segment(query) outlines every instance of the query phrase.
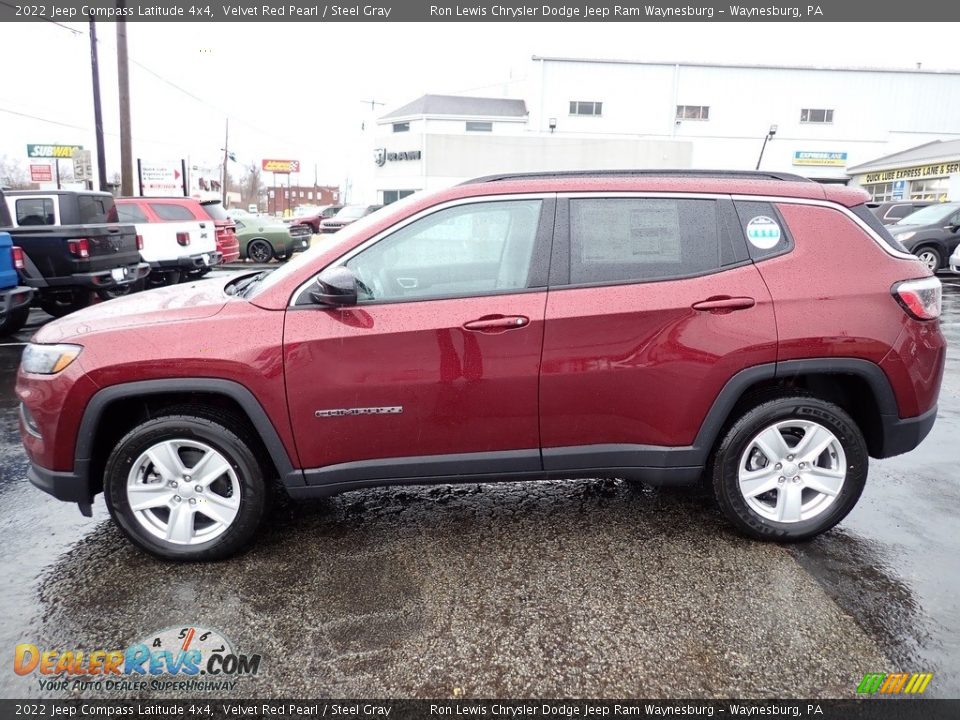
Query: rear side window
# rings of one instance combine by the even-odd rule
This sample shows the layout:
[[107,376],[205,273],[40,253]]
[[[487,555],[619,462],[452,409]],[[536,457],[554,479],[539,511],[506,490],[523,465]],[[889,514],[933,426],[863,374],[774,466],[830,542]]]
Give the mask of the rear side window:
[[16,200],[15,204],[17,225],[24,226],[52,225],[56,224],[53,200],[49,198],[25,198]]
[[897,205],[890,208],[885,215],[885,219],[901,219],[914,212],[914,206],[905,204],[903,205]]
[[191,221],[196,219],[192,212],[187,208],[177,204],[157,203],[151,203],[150,208],[162,221]]
[[605,198],[601,199],[571,199],[570,204],[570,284],[613,283],[670,279],[697,275],[719,270],[721,264],[716,201],[710,200],[663,199],[655,198]]
[[147,223],[148,219],[140,207],[134,204],[121,203],[117,205],[117,210],[119,221],[126,223]]
[[757,261],[789,252],[793,247],[793,240],[785,223],[773,204],[759,201],[736,201],[735,204],[751,258]]
[[112,197],[106,196],[84,195],[78,195],[77,199],[79,215],[78,219],[80,224],[97,224],[115,222],[119,221],[115,204]]

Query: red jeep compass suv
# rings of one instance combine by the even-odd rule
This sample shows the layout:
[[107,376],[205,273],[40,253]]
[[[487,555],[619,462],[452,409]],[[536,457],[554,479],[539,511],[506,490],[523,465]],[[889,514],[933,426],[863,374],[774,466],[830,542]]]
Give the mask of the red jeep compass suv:
[[252,540],[272,482],[297,499],[380,485],[609,476],[657,484],[708,481],[726,518],[749,537],[787,541],[808,538],[839,523],[856,503],[866,481],[868,457],[887,457],[916,448],[934,424],[946,349],[940,329],[940,283],[891,237],[866,206],[864,192],[771,174],[640,171],[486,177],[428,196],[412,196],[357,222],[279,269],[159,289],[82,310],[42,327],[24,351],[18,379],[22,435],[33,484],[89,514],[94,495],[103,491],[111,516],[136,545],[166,559],[209,559],[227,556]]

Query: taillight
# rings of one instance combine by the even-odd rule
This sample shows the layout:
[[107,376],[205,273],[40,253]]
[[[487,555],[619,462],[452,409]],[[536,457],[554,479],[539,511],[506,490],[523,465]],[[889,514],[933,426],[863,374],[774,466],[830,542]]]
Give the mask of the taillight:
[[938,318],[941,314],[942,292],[942,286],[940,280],[934,276],[921,279],[904,281],[896,284],[892,289],[893,295],[910,316],[920,320],[930,320]]
[[89,258],[89,241],[85,237],[80,239],[74,239],[68,240],[68,251],[77,258]]
[[18,270],[23,270],[25,267],[24,259],[24,255],[22,249],[16,245],[11,248],[12,253],[12,257],[13,263],[14,268]]
[[190,243],[190,237],[188,232],[179,232],[176,234],[176,238],[179,245],[184,246],[188,246]]
[[143,236],[137,233],[136,238],[136,245],[138,250],[143,250],[144,246]]

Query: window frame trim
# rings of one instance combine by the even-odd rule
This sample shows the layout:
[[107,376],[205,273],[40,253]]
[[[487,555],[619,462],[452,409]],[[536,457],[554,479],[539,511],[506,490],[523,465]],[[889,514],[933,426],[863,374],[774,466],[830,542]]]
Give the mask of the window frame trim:
[[[459,206],[493,202],[536,200],[542,201],[541,218],[537,228],[530,273],[532,277],[536,271],[538,263],[542,264],[543,285],[524,288],[419,298],[394,299],[381,301],[365,301],[362,306],[384,305],[402,303],[515,294],[530,292],[547,292],[553,243],[555,238],[557,193],[536,192],[475,196],[454,199],[425,208],[396,223],[365,240],[328,263],[295,288],[287,305],[287,309],[313,309],[328,310],[332,308],[309,302],[301,302],[303,296],[316,281],[318,275],[328,269],[342,266],[351,259],[373,245],[400,230],[428,216],[447,209]],[[552,218],[548,208],[552,203],[553,207]],[[362,307],[358,304],[352,307]]]

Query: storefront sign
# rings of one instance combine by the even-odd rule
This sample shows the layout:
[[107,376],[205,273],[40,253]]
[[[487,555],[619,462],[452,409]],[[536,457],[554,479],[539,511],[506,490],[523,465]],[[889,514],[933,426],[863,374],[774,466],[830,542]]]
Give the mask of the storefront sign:
[[139,163],[141,194],[145,196],[160,196],[183,195],[182,161],[172,162],[152,162],[143,160]]
[[287,174],[300,172],[300,164],[298,160],[264,159],[262,162],[262,170],[267,172]]
[[27,154],[29,158],[49,158],[72,159],[74,151],[83,149],[83,145],[56,145],[34,144],[27,144]]
[[53,173],[52,166],[47,164],[30,164],[30,170],[31,182],[53,182]]
[[863,176],[862,184],[870,184],[905,179],[912,180],[933,177],[941,177],[960,172],[960,160],[955,162],[943,163],[884,171],[873,173],[868,173]]
[[847,159],[847,152],[813,151],[795,151],[793,157],[793,164],[805,166],[837,166],[842,167],[846,165]]
[[402,151],[398,152],[388,151],[384,148],[377,148],[374,152],[374,159],[377,166],[384,166],[386,162],[414,160],[420,160],[422,157],[422,151],[418,150],[408,151]]

